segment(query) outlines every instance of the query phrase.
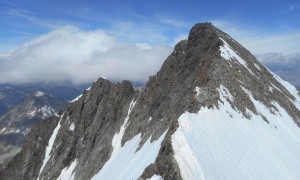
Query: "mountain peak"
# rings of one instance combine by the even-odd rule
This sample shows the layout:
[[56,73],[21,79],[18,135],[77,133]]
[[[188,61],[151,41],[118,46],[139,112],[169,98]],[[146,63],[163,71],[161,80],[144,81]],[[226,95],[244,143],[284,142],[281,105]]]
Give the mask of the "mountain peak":
[[[248,178],[255,179],[262,177],[269,179],[279,178],[284,179],[291,177],[299,180],[300,174],[298,169],[300,160],[298,153],[300,149],[299,140],[300,136],[299,129],[296,124],[300,125],[300,98],[297,90],[289,84],[270,72],[247,50],[225,33],[219,30],[209,23],[201,23],[196,25],[191,29],[188,39],[179,42],[156,75],[152,76],[144,89],[140,92],[135,91],[130,82],[126,81],[115,84],[103,79],[98,80],[89,90],[85,91],[80,100],[73,103],[59,116],[47,120],[29,133],[29,139],[25,144],[20,152],[0,175],[12,179],[121,179],[125,177],[129,179],[148,179],[157,175],[164,179],[197,179],[201,176],[210,179],[219,179],[223,177],[244,179]],[[277,166],[278,162],[292,171],[287,171]],[[37,147],[36,142],[41,142]]]

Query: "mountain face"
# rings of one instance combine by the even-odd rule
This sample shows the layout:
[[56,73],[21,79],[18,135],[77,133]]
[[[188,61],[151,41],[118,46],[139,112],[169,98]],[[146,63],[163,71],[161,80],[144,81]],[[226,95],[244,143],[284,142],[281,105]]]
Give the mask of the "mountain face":
[[72,85],[67,85],[51,84],[37,83],[35,84],[23,84],[19,85],[5,84],[0,84],[0,116],[4,115],[6,113],[14,107],[19,104],[23,102],[32,94],[37,91],[41,91],[63,100],[71,100],[73,99],[80,94],[85,89],[90,85],[83,84],[78,86]]
[[15,154],[20,148],[24,142],[26,137],[32,126],[40,122],[44,119],[53,116],[57,112],[67,107],[68,103],[67,101],[59,99],[39,91],[34,93],[30,96],[22,103],[16,106],[4,115],[0,117],[0,164],[7,158]]
[[298,179],[300,175],[298,168],[300,164],[300,128],[300,94],[294,87],[271,72],[258,61],[253,55],[225,33],[217,29],[209,23],[196,24],[191,30],[188,39],[178,43],[157,74],[149,78],[146,88],[136,91],[128,80],[115,84],[106,79],[100,78],[79,97],[70,104],[66,110],[41,122],[32,128],[22,149],[12,160],[0,174],[3,179],[158,179],[288,179]]

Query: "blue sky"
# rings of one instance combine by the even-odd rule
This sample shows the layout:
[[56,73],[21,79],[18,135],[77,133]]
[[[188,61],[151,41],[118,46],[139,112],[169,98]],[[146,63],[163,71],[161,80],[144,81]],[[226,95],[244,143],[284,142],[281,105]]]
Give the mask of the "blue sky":
[[[0,0],[0,82],[37,82],[44,81],[55,82],[60,80],[69,81],[76,83],[91,82],[102,74],[114,80],[121,80],[126,78],[131,80],[146,81],[149,75],[155,74],[178,40],[187,38],[190,29],[195,23],[208,21],[229,34],[254,54],[258,56],[262,62],[284,78],[300,86],[299,76],[300,62],[300,0],[284,0],[264,1],[260,0],[234,1],[200,1],[188,0],[182,1],[168,0],[160,1],[156,0],[104,1],[78,1],[54,0],[50,1],[30,0],[15,1]],[[56,68],[57,64],[61,66],[61,71]]]
[[[167,0],[161,1],[157,0],[103,1],[58,1],[54,0],[50,1],[28,0],[16,1],[0,0],[0,29],[1,51],[8,49],[32,38],[50,31],[61,26],[68,25],[73,25],[86,30],[98,29],[99,28],[106,30],[120,39],[126,41],[138,41],[152,43],[171,43],[178,36],[186,34],[192,25],[198,22],[209,21],[215,22],[216,26],[232,26],[239,31],[247,31],[258,34],[269,34],[293,33],[300,30],[300,2],[297,0],[285,0],[263,1],[259,0],[247,1],[199,1],[189,0],[183,1]],[[151,31],[151,34],[156,33],[156,36],[147,36],[147,31]],[[129,30],[135,31],[130,36]],[[145,36],[137,37],[133,35],[136,34]],[[118,32],[122,31],[127,33]]]

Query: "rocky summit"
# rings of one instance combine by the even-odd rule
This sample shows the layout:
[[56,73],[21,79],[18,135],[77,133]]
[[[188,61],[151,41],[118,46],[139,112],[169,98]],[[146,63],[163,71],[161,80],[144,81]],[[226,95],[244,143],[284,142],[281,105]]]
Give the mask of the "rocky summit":
[[200,23],[192,27],[187,40],[180,41],[166,60],[156,75],[150,77],[146,87],[141,90],[135,90],[129,81],[125,81],[115,84],[104,78],[100,78],[79,97],[72,102],[66,110],[41,122],[32,128],[22,149],[9,163],[0,175],[1,179],[69,179],[82,180],[91,179],[95,180],[132,179],[163,179],[167,180],[184,179],[190,180],[197,179],[300,179],[299,167],[300,163],[300,94],[294,87],[271,72],[264,66],[246,49],[227,34],[219,30],[209,23]]

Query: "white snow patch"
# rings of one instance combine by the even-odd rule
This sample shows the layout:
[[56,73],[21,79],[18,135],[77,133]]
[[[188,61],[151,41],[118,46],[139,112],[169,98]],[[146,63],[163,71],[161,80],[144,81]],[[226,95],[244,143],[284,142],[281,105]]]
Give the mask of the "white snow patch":
[[52,134],[49,140],[48,145],[46,148],[45,155],[42,166],[41,166],[39,174],[37,180],[39,180],[40,176],[40,175],[42,172],[46,164],[50,158],[51,154],[50,154],[55,140],[59,130],[61,126],[61,124],[60,123],[62,119],[64,114],[63,114],[60,119],[58,123],[56,128],[54,129]]
[[77,101],[81,98],[83,94],[80,95],[71,101],[72,103]]
[[152,163],[154,163],[157,156],[163,140],[166,134],[167,130],[160,137],[157,141],[150,142],[151,137],[150,136],[143,146],[136,152],[137,149],[141,140],[141,134],[136,135],[130,140],[125,143],[124,146],[117,150],[117,152],[113,151],[111,158],[107,161],[103,167],[91,180],[106,180],[108,179],[113,180],[122,179],[135,180],[139,178],[142,174],[147,166],[148,166]]
[[154,174],[150,179],[146,179],[149,180],[163,180],[163,178],[159,175]]
[[29,116],[34,116],[36,112],[37,111],[34,111],[27,113]]
[[279,88],[270,82],[271,85],[277,90],[282,93],[283,93]]
[[228,89],[224,86],[221,84],[220,87],[219,94],[220,92],[223,97],[227,97],[230,101],[234,101],[234,99],[232,95]]
[[197,87],[195,88],[196,92],[196,96],[198,97],[201,93],[201,88],[199,87]]
[[74,131],[75,127],[74,123],[72,123],[69,128],[71,131]]
[[226,41],[221,38],[219,38],[223,41],[224,45],[222,46],[220,46],[221,56],[226,60],[235,62],[236,61],[245,67],[246,67],[247,70],[254,76],[256,75],[247,67],[247,63],[232,49]]
[[179,117],[179,127],[172,136],[172,144],[174,151],[174,155],[179,167],[183,179],[193,180],[197,179],[299,179],[300,175],[299,167],[300,163],[300,130],[286,111],[277,102],[272,102],[278,110],[275,114],[271,113],[269,109],[260,102],[255,100],[250,92],[245,89],[259,113],[266,117],[270,124],[266,123],[263,119],[261,115],[257,115],[250,111],[246,112],[252,116],[250,121],[239,112],[232,109],[230,104],[225,99],[223,91],[224,88],[219,88],[220,99],[224,104],[219,101],[218,108],[211,108],[203,107],[196,113],[192,113],[186,112]]
[[6,127],[4,127],[1,131],[0,133],[4,132],[6,129]]
[[104,76],[99,76],[102,78],[107,80],[108,79]]
[[149,117],[148,121],[149,123],[152,119],[152,117]]
[[124,134],[127,127],[127,123],[129,119],[130,114],[132,110],[135,105],[136,102],[133,100],[132,100],[129,107],[127,115],[127,118],[126,116],[123,124],[120,129],[120,132],[115,134],[112,140],[112,144],[113,148],[114,149],[112,153],[111,158],[115,155],[114,154],[118,153],[118,152],[121,147],[121,141],[122,139]]
[[259,66],[255,63],[254,62],[254,66],[259,70],[261,70]]
[[53,115],[55,112],[55,110],[49,106],[45,106],[47,105],[43,106],[40,110],[42,112],[43,116],[43,118],[49,117]]
[[44,95],[45,95],[45,93],[40,91],[37,91],[35,94],[36,97],[40,97]]
[[73,161],[69,167],[66,167],[63,169],[62,170],[59,177],[58,176],[57,180],[73,180],[75,176],[75,173],[73,172],[75,168],[78,163],[76,159],[75,161]]
[[273,92],[273,87],[271,86],[269,86],[269,91],[272,92]]

